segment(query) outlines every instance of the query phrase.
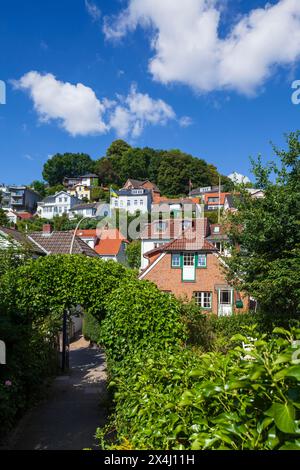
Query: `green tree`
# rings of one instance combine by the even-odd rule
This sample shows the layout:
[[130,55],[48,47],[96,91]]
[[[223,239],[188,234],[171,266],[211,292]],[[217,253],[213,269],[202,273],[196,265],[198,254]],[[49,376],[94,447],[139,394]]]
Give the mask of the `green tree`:
[[140,240],[136,240],[134,241],[133,241],[127,246],[126,251],[128,263],[131,268],[135,269],[139,269],[141,265],[141,242]]
[[46,195],[46,186],[44,182],[42,181],[35,180],[31,183],[30,187],[42,197],[44,198]]
[[9,220],[5,212],[1,207],[0,209],[0,226],[7,226],[11,225],[9,224]]
[[280,150],[274,147],[275,153],[279,161],[270,163],[265,167],[260,160],[253,162],[253,172],[256,178],[257,185],[265,190],[265,197],[261,199],[252,199],[245,191],[239,203],[238,212],[228,216],[229,222],[229,234],[232,244],[237,247],[232,251],[232,257],[227,259],[229,279],[240,278],[240,287],[248,292],[257,299],[262,310],[271,314],[282,313],[295,315],[300,313],[300,167],[300,144],[299,140],[300,132],[295,132],[286,136],[287,144],[287,150]]
[[43,171],[43,178],[48,182],[51,187],[58,184],[62,184],[64,177],[77,177],[85,174],[86,173],[94,171],[95,162],[91,158],[89,155],[82,153],[67,153],[63,154],[56,154],[45,163]]
[[127,150],[131,149],[131,146],[123,140],[119,139],[119,140],[114,141],[107,150],[106,155],[108,157],[122,157],[122,156]]

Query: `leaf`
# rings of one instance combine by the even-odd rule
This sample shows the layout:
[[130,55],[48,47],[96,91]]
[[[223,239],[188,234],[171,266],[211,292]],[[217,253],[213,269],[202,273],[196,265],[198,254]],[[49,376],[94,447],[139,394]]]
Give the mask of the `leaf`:
[[286,451],[295,450],[300,450],[300,440],[296,440],[292,442],[288,441],[284,443],[285,444],[278,449],[280,450],[288,450]]
[[259,422],[257,425],[257,430],[260,435],[274,420],[275,419],[271,417],[267,417],[262,420],[264,421]]
[[290,362],[291,358],[291,355],[286,353],[285,354],[281,354],[279,355],[274,363],[276,365],[278,364]]
[[278,403],[273,403],[271,407],[265,414],[273,418],[278,429],[283,432],[288,433],[294,433],[296,430],[295,415],[296,417],[295,409],[293,405],[288,403],[284,404]]
[[281,334],[286,336],[290,336],[290,332],[287,330],[281,327],[276,327],[273,331],[273,333],[277,334]]
[[286,371],[286,376],[290,377],[294,377],[295,378],[299,381],[300,381],[300,366],[297,365],[289,367]]

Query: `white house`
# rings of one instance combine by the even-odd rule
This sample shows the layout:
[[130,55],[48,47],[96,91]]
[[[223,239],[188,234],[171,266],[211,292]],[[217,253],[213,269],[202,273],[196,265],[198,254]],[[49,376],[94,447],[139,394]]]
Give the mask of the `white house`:
[[56,216],[61,216],[65,214],[69,215],[72,208],[77,205],[81,202],[77,197],[72,196],[65,191],[60,191],[54,195],[45,198],[45,199],[38,203],[37,213],[39,217],[51,220]]
[[79,217],[88,217],[92,218],[99,217],[110,217],[111,214],[110,209],[110,205],[107,203],[96,202],[94,203],[81,203],[72,207],[70,211],[70,218]]
[[145,189],[141,188],[139,189],[123,189],[119,191],[115,191],[111,196],[110,205],[111,210],[117,209],[124,210],[131,214],[134,214],[138,211],[142,213],[146,213],[151,211],[152,197],[152,191],[149,189]]

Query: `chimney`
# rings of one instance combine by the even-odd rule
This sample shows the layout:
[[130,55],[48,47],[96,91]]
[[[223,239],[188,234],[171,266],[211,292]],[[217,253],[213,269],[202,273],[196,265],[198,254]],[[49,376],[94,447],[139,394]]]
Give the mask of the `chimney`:
[[43,227],[43,236],[50,236],[52,232],[52,228],[50,224],[44,224]]

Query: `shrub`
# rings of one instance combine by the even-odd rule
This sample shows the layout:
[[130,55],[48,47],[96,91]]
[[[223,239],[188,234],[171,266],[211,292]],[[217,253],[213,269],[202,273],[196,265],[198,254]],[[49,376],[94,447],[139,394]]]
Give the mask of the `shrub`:
[[[119,448],[126,444],[127,448],[156,450],[160,449],[195,450],[259,450],[300,449],[300,433],[298,421],[300,417],[300,366],[293,363],[292,356],[295,351],[292,346],[294,340],[300,340],[300,330],[289,332],[282,329],[275,330],[273,338],[267,342],[265,335],[259,335],[252,326],[250,334],[254,339],[240,335],[232,339],[240,344],[226,354],[215,352],[199,355],[189,349],[166,351],[154,348],[146,351],[140,350],[119,362],[113,362],[111,387],[115,390],[116,412],[111,426],[97,432],[102,447],[112,449]],[[107,445],[104,435],[116,427],[118,431],[117,443]],[[251,351],[247,352],[241,347],[241,343],[251,341]]]
[[136,350],[142,350],[150,345],[154,345],[158,348],[163,349],[176,344],[185,339],[185,334],[184,327],[180,320],[181,308],[180,302],[173,297],[160,291],[155,285],[146,281],[124,281],[120,284],[119,288],[114,290],[105,300],[105,306],[107,314],[101,326],[101,332],[100,341],[104,345],[109,356],[115,360],[122,360],[126,355],[131,354]]
[[101,329],[100,331],[100,322],[92,315],[88,312],[84,312],[83,329],[83,334],[85,339],[90,341],[94,343],[98,343],[99,341]]

